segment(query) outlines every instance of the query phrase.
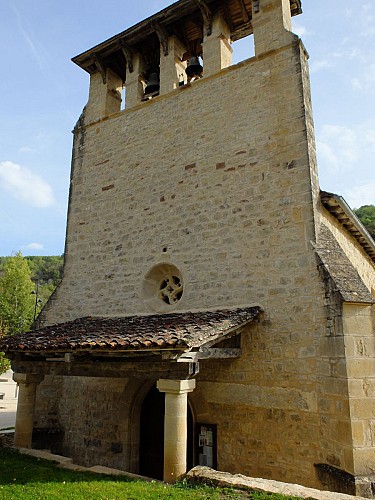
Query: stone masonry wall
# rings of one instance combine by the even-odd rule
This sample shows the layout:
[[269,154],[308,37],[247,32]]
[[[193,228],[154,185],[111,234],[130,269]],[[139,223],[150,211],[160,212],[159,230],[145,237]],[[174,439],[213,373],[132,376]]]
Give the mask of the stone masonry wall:
[[142,298],[142,282],[149,269],[156,264],[170,261],[180,268],[184,276],[185,290],[178,309],[187,310],[214,307],[228,307],[262,301],[269,294],[270,284],[281,292],[294,285],[299,271],[279,283],[285,268],[294,269],[309,255],[307,266],[316,266],[309,242],[314,239],[314,232],[305,120],[301,86],[300,49],[298,44],[265,57],[252,59],[162,97],[87,127],[83,133],[80,156],[73,166],[72,190],[67,237],[66,260],[64,279],[46,313],[46,323],[60,322],[86,315],[108,315],[143,314],[148,312]]
[[349,399],[353,440],[354,473],[359,477],[357,481],[357,493],[367,496],[373,492],[373,486],[367,481],[362,481],[362,476],[369,478],[375,483],[374,468],[375,421],[375,374],[375,327],[374,306],[362,304],[345,304],[343,311],[343,320],[350,400]]
[[[119,379],[101,379],[66,377],[64,381],[62,394],[59,404],[60,422],[65,431],[64,447],[63,451],[77,463],[84,465],[96,463],[106,466],[111,466],[126,470],[129,468],[129,460],[123,446],[128,440],[128,427],[129,419],[128,402],[124,394],[128,381]],[[80,401],[84,401],[84,404],[76,404]]]
[[[284,323],[279,317],[261,322],[242,334],[242,357],[234,361],[220,361],[220,367],[213,361],[201,364],[201,371],[197,379],[197,387],[191,395],[192,404],[197,413],[197,420],[203,422],[218,423],[218,468],[222,470],[287,481],[323,488],[316,476],[314,465],[318,463],[330,464],[347,471],[352,471],[350,419],[348,409],[346,378],[339,363],[344,354],[344,347],[338,349],[337,339],[321,339],[320,322],[317,318],[315,329],[311,326],[312,320],[307,302],[306,311],[293,316],[284,304]],[[326,365],[340,367],[337,374],[325,372]],[[344,345],[341,337],[339,345]]]

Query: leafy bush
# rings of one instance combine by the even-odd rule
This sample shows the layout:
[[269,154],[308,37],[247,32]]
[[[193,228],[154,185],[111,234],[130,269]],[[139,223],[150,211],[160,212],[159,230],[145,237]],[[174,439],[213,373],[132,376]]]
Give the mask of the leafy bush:
[[365,205],[356,210],[355,208],[354,212],[359,219],[365,227],[374,240],[375,240],[375,205]]

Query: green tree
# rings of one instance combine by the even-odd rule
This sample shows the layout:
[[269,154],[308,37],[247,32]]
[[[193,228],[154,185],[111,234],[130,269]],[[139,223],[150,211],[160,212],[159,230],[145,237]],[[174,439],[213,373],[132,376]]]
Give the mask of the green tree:
[[[38,290],[38,296],[34,298],[34,306],[36,302],[36,315],[38,315],[42,308],[47,302],[50,296],[62,279],[64,256],[26,256],[24,257],[28,264],[31,272],[31,278],[34,283],[34,290]],[[5,273],[5,266],[7,262],[11,257],[0,257],[0,277]]]
[[33,281],[38,281],[40,285],[53,285],[53,289],[58,285],[61,280],[62,276],[63,266],[63,256],[29,256],[25,258],[30,266]]
[[6,358],[4,353],[2,352],[0,352],[0,375],[4,373],[10,369],[11,365],[10,366],[10,361]]
[[31,279],[30,268],[20,252],[6,260],[0,280],[0,330],[3,334],[12,335],[24,331],[28,331],[33,320],[35,300],[35,296],[31,295],[34,291],[34,284]]
[[53,292],[62,279],[63,267],[63,256],[30,256],[25,257],[31,270],[31,277],[35,284],[35,288],[38,292],[36,313],[38,315],[42,308],[46,303]]
[[356,210],[355,208],[354,212],[359,219],[365,227],[375,241],[375,205],[365,205]]

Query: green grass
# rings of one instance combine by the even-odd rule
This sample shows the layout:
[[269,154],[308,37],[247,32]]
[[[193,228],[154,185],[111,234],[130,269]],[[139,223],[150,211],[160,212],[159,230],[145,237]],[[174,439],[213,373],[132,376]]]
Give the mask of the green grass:
[[245,492],[241,492],[229,489],[212,488],[207,486],[190,486],[185,482],[172,486],[157,482],[132,481],[122,477],[108,476],[85,472],[76,472],[59,468],[56,463],[20,454],[17,451],[5,448],[0,448],[0,499],[5,500],[51,500],[58,499],[71,500],[117,500],[130,499],[134,500],[169,499],[233,500],[238,499],[271,500],[291,500],[292,497]]

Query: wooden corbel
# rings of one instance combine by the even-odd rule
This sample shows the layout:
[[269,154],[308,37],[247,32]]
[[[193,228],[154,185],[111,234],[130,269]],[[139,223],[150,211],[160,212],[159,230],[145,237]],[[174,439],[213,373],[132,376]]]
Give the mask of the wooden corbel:
[[133,59],[133,51],[129,48],[131,47],[127,46],[124,42],[121,42],[120,47],[123,54],[126,60],[127,66],[130,73],[132,73],[134,70]]
[[229,3],[225,2],[224,2],[222,7],[223,9],[223,11],[224,19],[229,28],[231,33],[233,32],[233,22],[229,6]]
[[202,18],[203,16],[205,36],[210,36],[212,33],[212,22],[213,18],[212,13],[205,0],[195,0],[201,12]]
[[106,69],[104,61],[95,53],[93,53],[92,56],[92,60],[95,65],[97,69],[100,73],[102,77],[103,84],[106,84]]
[[243,20],[245,23],[249,22],[250,18],[246,8],[244,0],[238,0],[238,1],[241,11],[243,19]]
[[163,49],[163,52],[164,56],[167,56],[169,52],[168,39],[168,35],[166,31],[162,28],[158,22],[154,21],[151,25],[152,28],[156,33],[158,37],[160,43]]
[[253,13],[257,13],[260,12],[260,0],[253,0]]

